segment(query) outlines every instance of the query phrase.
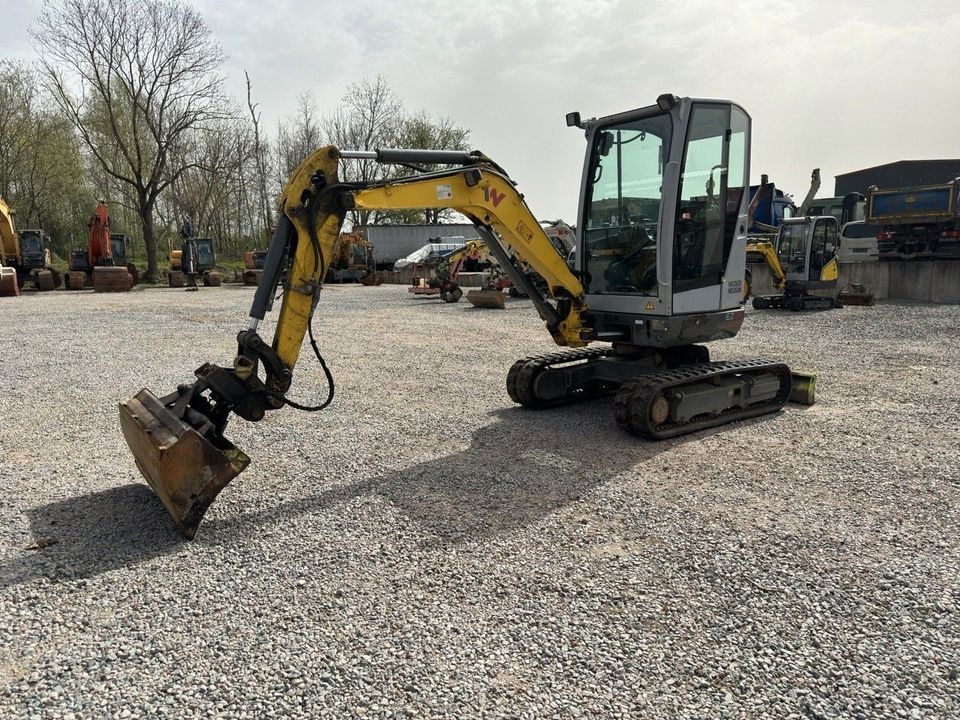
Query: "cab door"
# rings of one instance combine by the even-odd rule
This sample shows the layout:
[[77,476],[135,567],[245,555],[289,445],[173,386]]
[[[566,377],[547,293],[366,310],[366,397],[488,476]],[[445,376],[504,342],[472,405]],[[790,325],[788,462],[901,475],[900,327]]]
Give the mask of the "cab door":
[[817,218],[813,231],[813,234],[809,252],[809,265],[807,279],[813,281],[834,279],[838,276],[835,271],[838,231],[838,224],[836,218],[829,216]]
[[746,194],[745,190],[749,147],[749,118],[739,107],[730,104],[695,102],[693,106],[684,145],[681,176],[677,205],[672,258],[673,310],[675,314],[710,312],[738,307],[741,300],[745,263]]

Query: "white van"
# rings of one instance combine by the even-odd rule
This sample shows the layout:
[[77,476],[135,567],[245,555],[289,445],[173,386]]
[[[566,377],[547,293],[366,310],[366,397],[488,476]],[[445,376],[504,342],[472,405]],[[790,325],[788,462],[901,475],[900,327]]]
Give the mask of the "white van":
[[837,259],[839,263],[852,262],[869,262],[878,261],[878,251],[877,234],[882,230],[880,226],[861,221],[852,221],[845,224],[841,230],[837,255]]

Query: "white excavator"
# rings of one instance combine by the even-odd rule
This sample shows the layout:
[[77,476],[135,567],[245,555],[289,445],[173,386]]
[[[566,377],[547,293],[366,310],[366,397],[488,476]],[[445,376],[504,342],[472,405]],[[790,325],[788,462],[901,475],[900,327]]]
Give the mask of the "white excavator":
[[[334,385],[315,340],[311,318],[347,212],[354,209],[454,208],[468,217],[513,284],[528,295],[556,344],[566,349],[519,359],[505,376],[508,396],[525,408],[547,408],[611,394],[618,424],[631,433],[653,439],[672,437],[780,410],[791,395],[792,375],[785,363],[762,360],[711,361],[705,343],[736,336],[745,317],[742,303],[749,197],[750,118],[742,108],[730,101],[682,98],[665,93],[651,106],[585,121],[572,112],[566,122],[585,131],[587,146],[582,174],[575,268],[554,247],[504,168],[479,152],[391,149],[352,151],[326,145],[311,153],[291,175],[279,200],[279,217],[246,328],[239,331],[237,353],[228,365],[205,364],[195,371],[195,381],[161,397],[145,388],[120,406],[121,426],[141,472],[165,505],[183,536],[192,538],[209,504],[251,460],[224,436],[232,415],[254,422],[287,406],[316,412],[332,400]],[[305,334],[330,383],[326,402],[308,408],[287,397]],[[402,166],[443,165],[445,169],[367,183],[343,181],[337,171],[342,158],[361,158]],[[271,308],[279,290],[283,298],[272,343],[259,336],[257,326]]]

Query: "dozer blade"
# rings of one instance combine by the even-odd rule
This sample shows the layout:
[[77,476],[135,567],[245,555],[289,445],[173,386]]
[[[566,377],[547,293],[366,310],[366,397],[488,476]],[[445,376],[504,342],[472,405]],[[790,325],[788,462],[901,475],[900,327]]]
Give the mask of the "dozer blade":
[[487,289],[481,290],[470,290],[467,294],[467,299],[473,306],[482,308],[501,309],[505,309],[505,294],[499,290]]
[[142,475],[165,506],[182,535],[192,540],[204,514],[221,490],[249,464],[250,458],[224,438],[217,438],[212,442],[181,420],[148,389],[144,389],[131,399],[119,404],[120,419],[124,436]]
[[791,371],[792,383],[789,401],[793,403],[811,405],[815,404],[815,393],[816,377],[815,373],[804,372],[800,371]]
[[844,305],[861,305],[870,306],[874,304],[875,299],[873,294],[869,292],[864,284],[860,283],[850,283],[843,288],[839,293],[837,299]]

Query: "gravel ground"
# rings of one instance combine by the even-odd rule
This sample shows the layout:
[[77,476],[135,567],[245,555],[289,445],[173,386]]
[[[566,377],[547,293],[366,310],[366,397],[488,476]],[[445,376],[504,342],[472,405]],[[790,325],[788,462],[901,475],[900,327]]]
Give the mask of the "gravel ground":
[[[513,359],[552,347],[528,303],[512,300],[504,313],[411,298],[400,287],[330,287],[323,292],[316,330],[338,383],[335,403],[320,415],[283,410],[255,426],[235,419],[228,435],[254,459],[251,467],[220,496],[193,543],[180,540],[161,506],[140,479],[119,432],[116,404],[144,386],[168,393],[204,361],[228,362],[253,292],[234,286],[194,292],[160,289],[116,295],[33,293],[1,302],[0,333],[5,338],[0,445],[0,717],[425,717],[954,718],[960,716],[960,457],[959,307],[888,304],[819,314],[749,313],[740,337],[712,346],[715,358],[765,356],[818,372],[818,404],[676,440],[650,444],[619,432],[608,400],[539,413],[511,406],[503,380]],[[304,354],[292,394],[309,402],[323,389],[317,365]]]

